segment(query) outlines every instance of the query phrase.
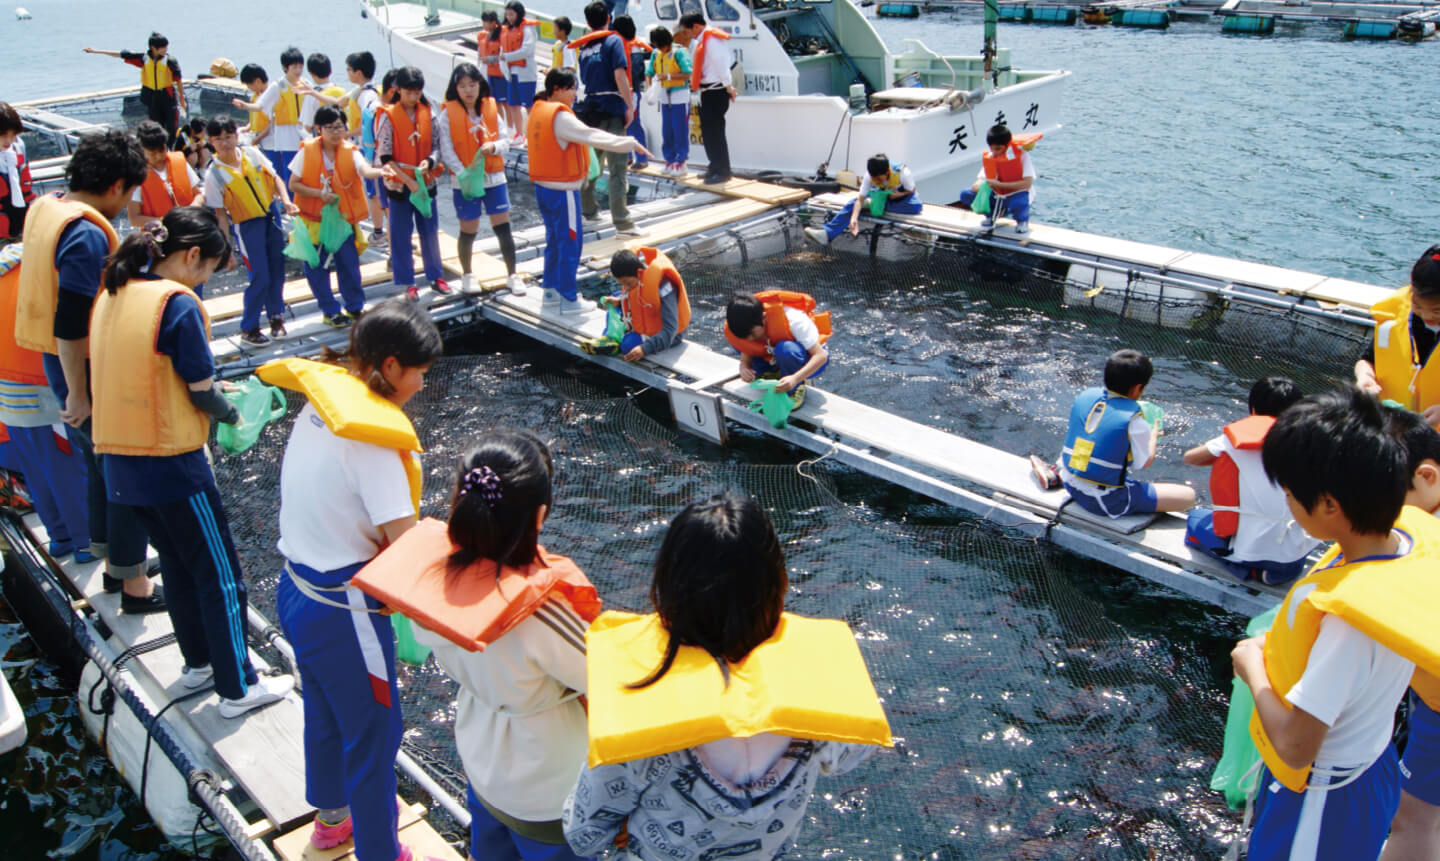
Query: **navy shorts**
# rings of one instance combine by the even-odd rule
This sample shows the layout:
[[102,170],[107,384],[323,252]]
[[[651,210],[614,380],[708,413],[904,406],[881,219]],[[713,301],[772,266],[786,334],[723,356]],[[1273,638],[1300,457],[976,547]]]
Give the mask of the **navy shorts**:
[[504,76],[487,76],[487,78],[492,98],[499,104],[507,104],[509,88],[508,78]]
[[1412,796],[1432,805],[1440,805],[1440,715],[1412,692],[1409,735],[1404,755],[1400,762],[1401,788]]
[[483,197],[468,199],[457,189],[453,191],[453,200],[457,219],[465,221],[479,218],[482,214],[497,215],[510,211],[510,203],[508,199],[508,184],[501,184],[486,188]]
[[1152,483],[1127,478],[1124,486],[1115,488],[1099,498],[1087,495],[1077,490],[1071,490],[1071,485],[1067,484],[1066,488],[1076,505],[1088,512],[1102,517],[1117,518],[1128,515],[1151,513],[1155,512],[1158,502],[1158,497]]
[[1311,773],[1311,789],[1301,794],[1283,787],[1266,768],[1262,769],[1255,805],[1254,827],[1250,836],[1248,858],[1252,861],[1287,861],[1292,858],[1314,859],[1318,861],[1347,861],[1378,858],[1399,802],[1399,779],[1395,749],[1393,744],[1354,781],[1330,790],[1312,787],[1341,782],[1343,778],[1327,778]]
[[509,79],[508,84],[507,103],[514,106],[529,107],[533,104],[536,87],[536,81],[519,81],[513,74]]

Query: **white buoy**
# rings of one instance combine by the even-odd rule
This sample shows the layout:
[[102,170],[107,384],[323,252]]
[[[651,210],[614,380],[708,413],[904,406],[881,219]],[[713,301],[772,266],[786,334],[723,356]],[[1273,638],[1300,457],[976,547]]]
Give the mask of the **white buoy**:
[[15,12],[17,20],[29,20],[32,16],[28,9],[24,7],[16,7]]

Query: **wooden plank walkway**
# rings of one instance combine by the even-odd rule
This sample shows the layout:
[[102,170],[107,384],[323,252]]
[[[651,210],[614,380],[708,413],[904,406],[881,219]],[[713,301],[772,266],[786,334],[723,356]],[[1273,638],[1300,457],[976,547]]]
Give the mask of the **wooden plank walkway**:
[[[462,856],[440,837],[425,819],[426,807],[418,804],[408,805],[397,799],[400,811],[399,826],[399,841],[411,849],[417,861],[428,856],[445,861],[462,861]],[[355,861],[353,842],[349,842],[327,850],[318,849],[310,844],[310,836],[314,828],[313,820],[273,840],[272,846],[281,861]]]

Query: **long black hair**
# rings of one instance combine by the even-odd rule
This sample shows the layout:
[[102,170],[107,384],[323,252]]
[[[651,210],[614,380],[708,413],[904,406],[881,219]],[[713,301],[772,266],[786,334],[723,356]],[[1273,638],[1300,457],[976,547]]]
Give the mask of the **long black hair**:
[[112,295],[129,281],[145,272],[150,266],[172,255],[199,247],[203,259],[224,261],[230,253],[230,243],[211,209],[200,206],[173,207],[158,223],[152,222],[126,237],[108,259],[102,277],[103,286]]
[[1411,274],[1411,282],[1412,294],[1418,297],[1429,299],[1440,299],[1440,244],[1428,247],[1412,267]]
[[449,558],[450,571],[454,574],[483,559],[505,567],[522,568],[539,559],[537,510],[552,503],[553,460],[547,446],[535,435],[525,430],[499,429],[489,432],[462,458],[455,478],[448,529],[449,539],[456,548]]
[[394,357],[403,368],[424,367],[434,362],[443,352],[443,343],[439,332],[425,310],[416,303],[400,296],[381,302],[362,314],[352,328],[346,354],[325,353],[326,360],[346,360],[355,375],[366,381],[371,390],[382,396],[389,396],[395,389],[384,377],[380,369],[386,359]]
[[395,84],[396,90],[389,101],[392,105],[400,102],[400,90],[417,90],[421,91],[420,104],[430,105],[423,92],[425,82],[423,73],[418,67],[406,66],[395,70]]
[[730,491],[688,506],[670,523],[655,564],[651,600],[669,637],[662,664],[649,676],[628,686],[635,690],[655,683],[669,671],[681,646],[699,646],[714,658],[728,684],[729,664],[739,661],[772,636],[781,619],[788,582],[783,552],[770,518],[752,497]]
[[445,94],[445,100],[461,103],[458,93],[458,85],[461,80],[468,78],[479,83],[480,87],[476,102],[477,111],[480,104],[483,100],[491,96],[491,92],[487,78],[475,64],[466,62],[458,64],[453,70]]

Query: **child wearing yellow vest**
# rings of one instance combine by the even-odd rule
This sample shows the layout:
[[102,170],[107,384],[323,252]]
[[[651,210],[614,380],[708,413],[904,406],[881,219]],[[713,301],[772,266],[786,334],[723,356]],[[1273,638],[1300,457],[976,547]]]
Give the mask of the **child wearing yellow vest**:
[[686,47],[675,43],[673,36],[667,28],[658,25],[649,33],[654,52],[645,71],[647,76],[657,79],[659,84],[662,120],[662,151],[666,164],[662,174],[682,178],[686,173],[686,165],[689,155],[689,131],[690,93],[689,82],[692,71],[690,56]]
[[343,105],[346,93],[342,87],[331,83],[332,65],[327,55],[317,52],[311,54],[306,61],[306,69],[311,79],[310,84],[303,84],[298,88],[306,97],[302,103],[300,113],[300,123],[306,134],[313,137],[320,134],[315,118],[316,109],[325,104],[338,107]]
[[283,71],[283,79],[267,84],[263,70],[252,64],[241,69],[241,80],[256,97],[253,101],[236,98],[231,101],[235,108],[267,117],[268,127],[263,152],[272,164],[283,183],[288,182],[288,165],[307,136],[301,122],[301,112],[307,89],[301,79],[306,57],[292,45],[282,52],[280,59]]
[[293,676],[258,678],[246,647],[247,596],[239,560],[205,450],[212,418],[234,425],[239,413],[215,388],[207,312],[191,288],[206,281],[231,250],[214,214],[200,207],[179,207],[127,237],[111,257],[94,311],[91,349],[95,364],[94,444],[101,454],[110,499],[133,507],[162,560],[171,622],[185,663],[180,686],[194,690],[214,681],[220,716],[230,719],[283,698],[294,686]]
[[135,190],[127,207],[127,216],[131,226],[136,228],[160,219],[174,207],[193,205],[200,192],[200,177],[190,165],[184,153],[169,150],[167,132],[157,123],[148,120],[141,123],[136,132],[150,169],[145,182]]
[[1440,337],[1440,243],[1427,249],[1412,267],[1410,284],[1373,306],[1372,310],[1376,323],[1374,337],[1364,356],[1354,366],[1356,385],[1363,390],[1422,414],[1432,427],[1440,428],[1440,360],[1435,360],[1434,348]]
[[[818,777],[849,772],[873,754],[874,745],[832,740],[840,736],[889,744],[889,732],[852,635],[842,622],[802,619],[783,612],[788,583],[783,551],[773,525],[756,500],[732,491],[686,507],[670,524],[658,553],[651,592],[657,616],[615,619],[628,630],[625,644],[598,657],[597,632],[618,614],[602,614],[588,633],[591,756],[564,808],[565,833],[573,850],[583,857],[598,857],[628,829],[628,857],[778,858],[792,848]],[[768,730],[771,723],[755,711],[775,701],[807,694],[789,687],[804,660],[813,661],[812,673],[850,681],[844,696],[806,704],[825,713],[797,735]],[[720,702],[728,725],[741,721],[758,732],[728,734],[713,721],[712,705]],[[765,668],[788,675],[788,682],[764,690]],[[743,685],[761,687],[750,696],[723,697],[719,691]],[[865,715],[866,731],[850,735],[851,712]],[[606,713],[633,703],[626,715]],[[653,728],[659,709],[669,714]],[[607,662],[636,663],[644,665],[618,667]],[[820,649],[814,631],[826,634]],[[633,758],[629,751],[654,751]]]
[[159,123],[173,141],[179,127],[180,111],[189,111],[183,88],[182,73],[177,60],[168,53],[168,38],[157,32],[151,32],[146,53],[96,49],[89,47],[84,48],[85,53],[97,54],[119,58],[128,64],[139,68],[141,76],[141,101],[147,108],[149,119]]
[[1429,513],[1404,506],[1408,476],[1405,448],[1386,432],[1386,418],[1376,398],[1353,389],[1307,397],[1283,412],[1264,438],[1262,460],[1266,474],[1284,489],[1292,516],[1312,537],[1336,544],[1314,567],[1291,587],[1268,634],[1240,641],[1231,653],[1236,675],[1251,688],[1256,703],[1250,731],[1263,759],[1247,856],[1252,859],[1376,859],[1399,801],[1397,755],[1391,740],[1394,712],[1417,666],[1397,648],[1416,655],[1408,629],[1386,630],[1405,623],[1403,611],[1363,617],[1337,599],[1351,577],[1368,586],[1380,575],[1389,583],[1413,583],[1411,596],[1393,595],[1394,601],[1424,601],[1440,555],[1440,524]]

